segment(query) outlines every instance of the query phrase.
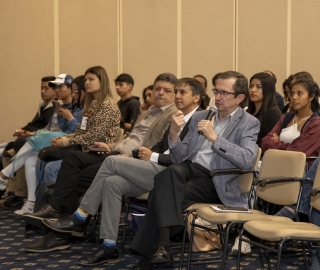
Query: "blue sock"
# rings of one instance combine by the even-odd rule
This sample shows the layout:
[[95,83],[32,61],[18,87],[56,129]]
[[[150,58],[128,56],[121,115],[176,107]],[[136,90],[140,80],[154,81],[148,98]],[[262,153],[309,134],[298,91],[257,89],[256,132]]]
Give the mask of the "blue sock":
[[73,216],[79,221],[84,223],[89,215],[89,214],[85,212],[80,208],[79,208],[75,211],[77,212],[74,212]]
[[114,251],[116,248],[116,241],[108,239],[104,239],[103,242],[102,246],[110,253]]

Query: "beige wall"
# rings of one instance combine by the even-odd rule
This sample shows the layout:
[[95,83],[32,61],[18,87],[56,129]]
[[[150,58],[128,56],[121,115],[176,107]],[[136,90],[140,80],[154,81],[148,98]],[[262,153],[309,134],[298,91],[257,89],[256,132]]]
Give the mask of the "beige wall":
[[281,83],[289,74],[304,70],[310,71],[316,80],[319,80],[320,56],[318,52],[320,37],[320,18],[317,13],[320,8],[320,2],[316,0],[259,0],[101,0],[0,0],[0,69],[2,77],[0,81],[0,111],[1,119],[0,142],[12,139],[11,134],[33,117],[40,100],[40,80],[43,76],[69,73],[75,76],[82,74],[89,66],[102,65],[108,71],[115,99],[117,98],[113,81],[117,74],[124,72],[130,73],[135,79],[134,94],[140,96],[143,88],[151,83],[159,73],[169,71],[179,76],[192,76],[198,73],[205,75],[209,81],[207,89],[212,89],[211,78],[215,73],[226,70],[235,69],[250,77],[255,73],[267,69],[272,70],[278,77],[277,89],[281,93]]

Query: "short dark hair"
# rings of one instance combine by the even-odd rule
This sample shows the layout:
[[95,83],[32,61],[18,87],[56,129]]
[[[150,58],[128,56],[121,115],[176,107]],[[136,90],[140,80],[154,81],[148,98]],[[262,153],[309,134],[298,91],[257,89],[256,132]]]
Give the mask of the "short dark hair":
[[126,73],[121,73],[123,74],[118,75],[116,79],[115,78],[115,83],[122,82],[129,84],[132,84],[130,85],[134,86],[134,81],[131,75],[130,75]]
[[177,81],[177,80],[176,76],[171,73],[161,73],[163,74],[159,74],[154,81],[154,85],[157,81],[163,81],[171,83],[173,85],[175,85]]
[[192,96],[199,95],[200,97],[198,104],[200,105],[202,99],[203,99],[205,92],[203,88],[200,83],[196,80],[192,78],[185,77],[185,78],[178,79],[175,85],[175,86],[182,85],[189,85],[191,89],[192,93]]
[[53,81],[57,78],[54,76],[48,76],[44,77],[40,80],[43,82],[46,82]]
[[238,96],[240,94],[244,94],[245,96],[245,98],[240,104],[241,107],[244,108],[247,102],[248,92],[248,81],[246,77],[242,74],[236,71],[226,71],[218,74],[217,79],[228,79],[235,78],[236,80],[233,86],[233,89],[235,93],[235,96]]
[[221,73],[220,71],[219,73],[217,73],[213,76],[212,81],[212,85],[215,86],[216,82],[216,81]]
[[205,84],[205,88],[207,88],[207,80],[203,75],[199,74],[195,75],[194,74],[193,78],[198,77],[202,78],[203,80],[204,78]]
[[[54,76],[45,76],[47,77],[43,77],[41,80],[41,82],[48,82],[53,81],[57,78]],[[56,89],[57,87],[57,85],[55,84],[48,83],[48,86],[53,89]]]

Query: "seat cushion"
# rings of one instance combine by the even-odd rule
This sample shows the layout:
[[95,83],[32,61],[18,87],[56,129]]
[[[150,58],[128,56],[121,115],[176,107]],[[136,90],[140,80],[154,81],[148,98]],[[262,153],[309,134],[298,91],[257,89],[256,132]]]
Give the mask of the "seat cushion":
[[291,223],[274,220],[275,221],[250,221],[244,224],[245,230],[251,234],[261,239],[269,241],[279,241],[286,237],[302,238],[306,238],[317,239],[317,241],[320,241],[320,228],[312,223],[298,222],[291,222]]
[[274,216],[268,215],[260,211],[251,209],[248,210],[253,213],[252,214],[244,213],[218,213],[214,211],[211,207],[207,206],[208,207],[204,207],[197,209],[197,215],[203,219],[209,222],[216,224],[225,224],[234,221],[244,222],[254,220],[271,221],[277,219],[278,219],[284,222],[294,222],[290,219],[285,217]]

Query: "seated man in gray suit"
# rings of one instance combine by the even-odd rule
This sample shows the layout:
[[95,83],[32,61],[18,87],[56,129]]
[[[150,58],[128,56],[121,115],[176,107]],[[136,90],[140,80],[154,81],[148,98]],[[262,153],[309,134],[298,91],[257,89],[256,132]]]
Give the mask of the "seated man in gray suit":
[[236,168],[248,169],[252,167],[258,148],[256,142],[259,129],[259,120],[245,112],[241,107],[246,98],[248,87],[248,81],[241,73],[229,71],[218,75],[217,83],[213,92],[215,96],[215,104],[218,111],[217,115],[210,120],[205,119],[207,115],[206,111],[196,112],[191,120],[188,133],[182,143],[178,136],[183,117],[181,110],[173,114],[170,127],[169,142],[171,159],[175,163],[155,176],[154,188],[149,195],[147,212],[142,224],[131,244],[131,248],[143,255],[135,268],[140,269],[150,269],[150,264],[169,263],[173,261],[170,245],[170,236],[180,231],[184,225],[182,211],[195,203],[217,203],[232,206],[247,207],[247,196],[242,194],[239,188],[237,176],[233,174],[225,174],[212,177],[210,171],[216,169]]
[[[43,222],[46,226],[58,232],[69,233],[79,236],[83,236],[85,220],[89,214],[95,214],[101,202],[102,204],[102,215],[100,229],[100,238],[105,239],[100,249],[87,257],[80,260],[78,264],[87,265],[96,265],[118,257],[118,252],[115,246],[117,239],[121,208],[122,199],[123,195],[130,196],[137,196],[150,191],[153,187],[153,180],[155,175],[173,163],[168,154],[168,140],[169,128],[163,137],[151,150],[145,147],[139,147],[139,159],[129,158],[121,156],[111,156],[105,159],[90,187],[82,199],[80,206],[73,215],[64,217],[57,220],[48,219],[44,219]],[[175,103],[177,108],[183,112],[185,125],[181,129],[179,134],[181,141],[186,136],[191,117],[198,108],[204,93],[203,89],[199,83],[193,79],[189,78],[182,78],[175,84]],[[47,252],[54,249],[44,249],[42,242],[27,246],[24,250],[37,252],[46,250]],[[67,240],[56,241],[56,248],[60,250],[70,246]]]

